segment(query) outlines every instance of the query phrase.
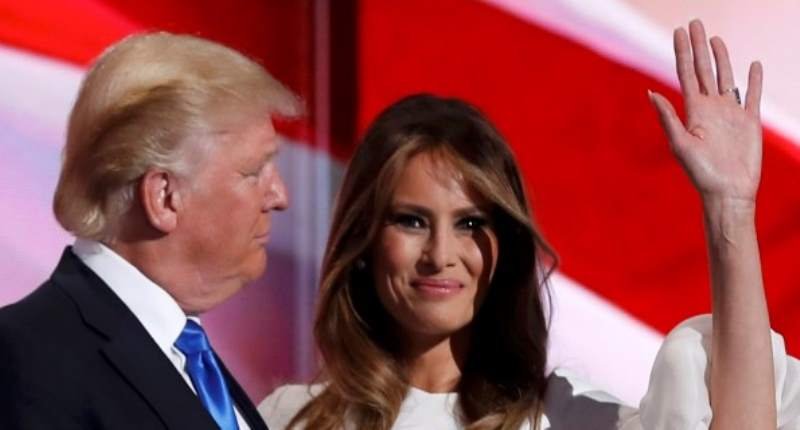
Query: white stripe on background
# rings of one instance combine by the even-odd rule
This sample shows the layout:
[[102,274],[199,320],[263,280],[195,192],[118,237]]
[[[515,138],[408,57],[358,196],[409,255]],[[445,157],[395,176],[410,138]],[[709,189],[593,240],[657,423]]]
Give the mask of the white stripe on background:
[[553,310],[551,323],[548,368],[565,368],[597,387],[606,391],[630,405],[636,406],[646,392],[650,371],[663,338],[661,334],[588,289],[560,273],[555,273],[551,279]]
[[59,257],[64,244],[70,241],[69,237],[57,224],[51,210],[51,204],[60,162],[60,152],[69,110],[78,89],[82,71],[74,66],[19,50],[0,45],[0,150],[0,247],[8,257],[0,260],[0,277],[4,283],[0,291],[0,306],[19,299],[48,277]]
[[61,133],[66,127],[67,115],[76,96],[84,70],[77,66],[0,44],[0,95],[0,107],[5,112],[14,112],[21,117],[37,119],[37,127],[42,127],[48,135],[58,139],[50,142],[58,151],[61,147],[63,135],[51,132]]

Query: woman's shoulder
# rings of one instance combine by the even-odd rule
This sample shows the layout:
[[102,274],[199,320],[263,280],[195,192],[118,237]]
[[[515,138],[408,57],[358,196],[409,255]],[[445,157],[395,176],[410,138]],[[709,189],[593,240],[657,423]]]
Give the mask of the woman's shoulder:
[[261,402],[258,407],[258,411],[271,430],[281,430],[286,428],[292,419],[306,404],[323,390],[325,384],[290,384],[278,387]]

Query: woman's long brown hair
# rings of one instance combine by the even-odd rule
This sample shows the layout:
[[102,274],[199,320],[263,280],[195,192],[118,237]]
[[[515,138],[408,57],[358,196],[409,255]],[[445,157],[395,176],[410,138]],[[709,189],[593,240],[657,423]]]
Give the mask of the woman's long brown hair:
[[493,226],[499,240],[498,264],[485,300],[471,324],[470,348],[458,387],[460,419],[467,429],[518,429],[528,418],[538,427],[546,385],[547,324],[542,299],[547,296],[546,281],[557,259],[534,224],[518,167],[507,143],[489,121],[475,108],[462,101],[422,94],[404,98],[385,109],[373,122],[348,167],[337,201],[323,264],[320,296],[314,329],[315,338],[322,357],[321,379],[326,383],[322,392],[311,400],[293,419],[289,428],[333,430],[348,428],[386,430],[392,427],[409,387],[393,341],[388,315],[377,298],[370,267],[370,250],[383,222],[396,181],[410,157],[425,152],[444,156],[463,176],[465,182],[491,203]]

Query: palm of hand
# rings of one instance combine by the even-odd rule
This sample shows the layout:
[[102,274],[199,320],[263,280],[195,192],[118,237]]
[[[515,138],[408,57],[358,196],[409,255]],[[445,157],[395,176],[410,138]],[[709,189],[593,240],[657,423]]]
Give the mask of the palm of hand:
[[659,94],[651,93],[651,99],[658,111],[661,123],[669,139],[671,147],[703,199],[732,199],[754,201],[760,180],[762,153],[762,142],[759,107],[761,94],[762,72],[760,62],[751,63],[745,106],[741,106],[733,92],[735,87],[732,70],[724,42],[718,38],[711,39],[717,73],[715,78],[705,34],[702,24],[697,21],[690,24],[691,41],[685,30],[677,29],[674,36],[677,69],[687,113],[687,123],[683,124],[669,101]]
[[718,196],[754,200],[760,180],[762,154],[761,145],[761,130],[759,118],[726,99],[719,97],[709,97],[701,95],[688,107],[686,133],[679,134],[672,143],[673,150],[683,165],[698,191],[705,196]]

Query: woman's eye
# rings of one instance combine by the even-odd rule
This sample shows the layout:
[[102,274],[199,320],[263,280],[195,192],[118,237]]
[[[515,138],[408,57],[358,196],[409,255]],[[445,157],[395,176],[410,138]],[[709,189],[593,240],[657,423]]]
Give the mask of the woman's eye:
[[474,216],[472,217],[467,217],[460,220],[457,225],[458,228],[466,230],[477,230],[483,228],[487,223],[487,219],[480,217]]
[[408,214],[397,214],[392,217],[392,223],[404,228],[415,229],[420,229],[426,227],[425,221],[420,217],[416,215]]

